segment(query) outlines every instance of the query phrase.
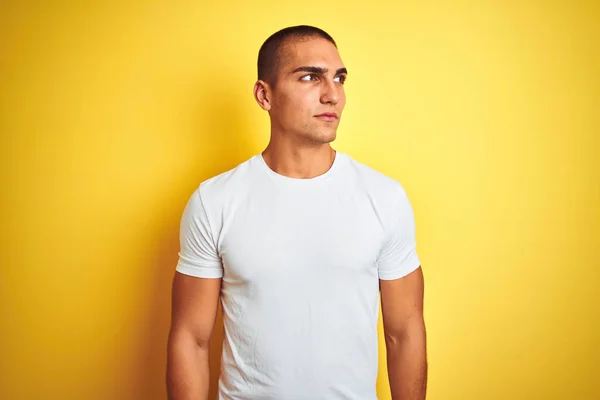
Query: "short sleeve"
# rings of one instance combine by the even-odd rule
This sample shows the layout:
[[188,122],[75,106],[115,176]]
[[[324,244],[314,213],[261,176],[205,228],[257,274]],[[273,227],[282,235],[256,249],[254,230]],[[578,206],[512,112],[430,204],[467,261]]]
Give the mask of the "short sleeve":
[[207,213],[200,194],[200,189],[197,189],[190,198],[184,210],[180,225],[180,245],[179,258],[176,270],[181,273],[201,278],[221,278],[223,275],[223,267],[217,250],[215,241],[211,229]]
[[391,280],[400,278],[407,275],[417,269],[420,265],[420,261],[416,251],[415,222],[412,207],[404,190],[401,186],[398,191],[393,211],[392,223],[389,225],[387,239],[379,255],[377,263],[379,279],[384,280]]

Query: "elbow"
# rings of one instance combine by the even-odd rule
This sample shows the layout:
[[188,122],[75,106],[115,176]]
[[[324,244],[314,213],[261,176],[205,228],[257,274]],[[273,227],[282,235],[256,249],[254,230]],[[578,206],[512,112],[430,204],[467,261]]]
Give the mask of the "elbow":
[[384,336],[387,347],[397,347],[407,343],[411,343],[420,342],[425,340],[426,333],[424,320],[422,315],[418,315],[412,317],[399,326],[391,327],[384,327]]
[[183,349],[188,349],[208,350],[210,345],[210,336],[197,334],[191,330],[180,328],[172,328],[169,333],[168,342],[168,346],[170,350]]

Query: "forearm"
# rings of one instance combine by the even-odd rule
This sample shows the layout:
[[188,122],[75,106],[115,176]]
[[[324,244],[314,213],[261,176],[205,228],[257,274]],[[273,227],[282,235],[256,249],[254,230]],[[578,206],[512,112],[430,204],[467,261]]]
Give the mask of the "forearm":
[[427,375],[426,344],[426,336],[424,323],[421,318],[412,322],[405,332],[401,335],[394,336],[386,335],[387,365],[390,387],[391,388],[392,400],[424,400],[426,395]]
[[176,334],[170,336],[168,347],[167,376],[167,388],[169,400],[204,400],[208,399],[210,374],[209,371],[209,348],[208,343],[201,345],[191,338]]

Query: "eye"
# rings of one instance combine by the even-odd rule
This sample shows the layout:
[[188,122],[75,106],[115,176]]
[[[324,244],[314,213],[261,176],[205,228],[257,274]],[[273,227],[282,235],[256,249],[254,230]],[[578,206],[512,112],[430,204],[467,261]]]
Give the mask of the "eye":
[[344,75],[340,75],[336,77],[335,76],[334,81],[339,83],[344,84],[346,80],[346,76]]
[[309,74],[302,77],[301,80],[306,81],[313,81],[318,79],[317,75],[313,74]]

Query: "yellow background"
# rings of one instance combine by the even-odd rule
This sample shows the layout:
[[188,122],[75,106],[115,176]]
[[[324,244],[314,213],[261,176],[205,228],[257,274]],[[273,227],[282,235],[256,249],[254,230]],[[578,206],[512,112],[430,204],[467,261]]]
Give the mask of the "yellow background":
[[[0,394],[1,399],[164,399],[165,346],[169,323],[170,286],[178,250],[178,223],[187,198],[202,180],[231,168],[263,149],[268,140],[269,120],[252,99],[257,51],[263,40],[281,27],[306,23],[322,27],[334,36],[350,73],[346,88],[348,103],[334,147],[403,182],[416,214],[418,243],[426,280],[425,310],[429,345],[429,396],[430,400],[600,399],[600,294],[600,15],[598,2],[543,1],[309,2],[270,0],[257,2],[207,1],[3,2],[0,8],[0,161],[1,165]],[[379,395],[382,400],[390,399],[382,344]]]

